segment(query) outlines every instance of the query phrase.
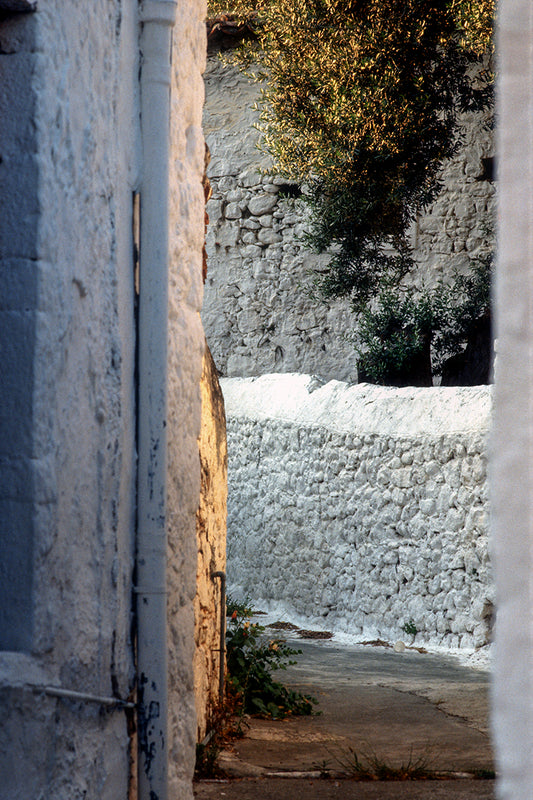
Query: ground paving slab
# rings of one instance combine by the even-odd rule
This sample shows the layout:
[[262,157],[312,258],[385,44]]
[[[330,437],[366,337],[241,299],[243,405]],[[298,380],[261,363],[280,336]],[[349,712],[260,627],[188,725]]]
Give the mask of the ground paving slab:
[[[401,653],[382,647],[336,645],[321,641],[297,642],[302,651],[297,664],[279,675],[285,683],[317,698],[321,714],[311,717],[295,717],[280,721],[249,719],[245,736],[220,755],[219,762],[228,777],[226,783],[200,782],[194,786],[197,800],[220,798],[234,800],[304,797],[319,800],[333,798],[395,798],[463,800],[474,797],[483,800],[494,798],[494,780],[479,780],[494,770],[488,719],[488,671],[465,667],[452,658],[407,649]],[[365,763],[373,760],[394,769],[410,764],[419,764],[430,774],[448,779],[407,781],[356,781],[355,755]]]
[[221,782],[203,781],[195,785],[195,800],[444,800],[494,800],[494,781],[487,780],[439,781],[409,781],[357,782],[346,780],[332,780],[242,778]]

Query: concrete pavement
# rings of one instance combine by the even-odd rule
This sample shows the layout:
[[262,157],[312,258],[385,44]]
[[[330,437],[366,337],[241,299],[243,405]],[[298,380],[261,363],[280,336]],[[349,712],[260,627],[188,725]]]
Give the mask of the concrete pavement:
[[494,781],[478,780],[390,782],[356,782],[348,780],[274,779],[263,778],[241,779],[218,782],[202,782],[195,785],[195,799],[200,800],[279,800],[494,800]]
[[[320,715],[279,721],[251,719],[245,738],[232,743],[231,748],[221,754],[219,763],[231,779],[223,783],[201,782],[194,787],[197,800],[216,798],[243,800],[253,797],[262,800],[306,797],[321,800],[332,798],[413,798],[459,800],[476,797],[480,800],[491,800],[494,796],[494,780],[478,780],[494,770],[488,727],[488,672],[462,666],[452,658],[409,650],[399,653],[387,648],[358,645],[348,647],[321,641],[288,640],[303,650],[297,665],[279,674],[279,679],[292,687],[313,695],[319,700]],[[363,764],[379,764],[398,769],[403,765],[419,763],[431,775],[448,780],[388,781],[358,781],[354,753]]]

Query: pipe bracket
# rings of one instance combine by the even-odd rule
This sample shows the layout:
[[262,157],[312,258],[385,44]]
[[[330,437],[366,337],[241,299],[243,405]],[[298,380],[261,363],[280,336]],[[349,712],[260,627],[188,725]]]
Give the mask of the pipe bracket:
[[170,27],[174,26],[176,20],[177,8],[177,4],[176,0],[144,0],[141,7],[140,14],[140,21],[143,23],[156,23],[166,25]]

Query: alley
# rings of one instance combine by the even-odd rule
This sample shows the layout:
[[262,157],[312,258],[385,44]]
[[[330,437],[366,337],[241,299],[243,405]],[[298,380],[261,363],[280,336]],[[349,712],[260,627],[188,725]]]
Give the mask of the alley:
[[[434,798],[491,800],[494,796],[494,781],[487,778],[494,770],[488,727],[488,671],[463,666],[450,657],[419,652],[412,648],[398,654],[391,648],[358,645],[352,646],[337,645],[326,641],[293,641],[303,651],[296,665],[279,675],[283,681],[319,699],[320,715],[277,721],[251,719],[246,736],[221,754],[219,762],[229,778],[222,781],[198,783],[195,788],[196,800],[223,798],[234,800],[307,797],[322,800],[332,798],[409,798],[413,800]],[[395,770],[406,765],[424,779],[408,781],[354,781],[368,765]]]

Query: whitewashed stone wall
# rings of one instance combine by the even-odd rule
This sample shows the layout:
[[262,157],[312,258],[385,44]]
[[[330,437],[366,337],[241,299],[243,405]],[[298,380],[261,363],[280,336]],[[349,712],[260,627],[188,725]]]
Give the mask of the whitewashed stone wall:
[[[135,744],[125,708],[105,706],[93,697],[135,700],[134,644],[132,640],[133,565],[135,553],[135,317],[132,195],[141,183],[139,120],[139,5],[137,0],[73,0],[67,6],[58,0],[42,0],[34,14],[3,17],[4,9],[25,4],[4,2],[0,16],[0,270],[2,277],[0,343],[2,396],[0,450],[1,603],[0,618],[0,799],[9,800],[34,798],[115,800],[135,795]],[[199,0],[179,0],[173,53],[171,198],[169,322],[168,495],[169,796],[192,800],[196,723],[193,670],[196,567],[196,516],[200,492],[199,436],[201,407],[200,384],[204,339],[199,313],[203,291],[201,273],[204,228],[202,107],[205,54],[205,5]],[[94,696],[82,700],[63,699],[32,688],[45,686]]]
[[[88,3],[46,0],[33,15],[13,16],[0,23],[0,103],[11,94],[15,102],[2,109],[3,156],[1,190],[3,208],[10,208],[10,228],[2,230],[0,264],[5,302],[19,301],[17,314],[31,332],[20,337],[18,368],[1,387],[11,415],[2,418],[2,446],[13,441],[11,431],[25,430],[13,463],[24,467],[28,477],[19,484],[1,459],[1,498],[12,513],[2,517],[2,546],[7,552],[27,537],[26,559],[20,570],[6,577],[31,606],[27,640],[0,654],[1,754],[0,798],[126,798],[129,778],[129,733],[124,709],[103,711],[99,703],[62,700],[27,688],[35,683],[103,697],[129,698],[135,679],[130,633],[135,496],[134,411],[134,351],[131,198],[137,178],[138,60],[137,4],[102,0]],[[25,390],[17,381],[30,376]],[[31,92],[32,103],[19,102]]]
[[324,385],[309,376],[274,375],[253,379],[223,379],[228,423],[229,483],[228,518],[228,575],[230,591],[263,605],[282,604],[287,612],[322,628],[393,640],[407,638],[401,628],[412,619],[418,630],[417,641],[472,649],[486,644],[490,633],[493,593],[487,541],[486,441],[491,403],[490,388],[392,389],[361,384],[354,387],[334,381]]
[[[313,287],[310,273],[328,260],[303,249],[298,239],[307,218],[302,203],[290,204],[282,198],[284,181],[261,175],[261,170],[271,165],[267,156],[258,149],[259,135],[254,126],[258,121],[259,88],[232,66],[225,66],[214,54],[208,59],[204,127],[212,158],[209,173],[214,195],[208,206],[210,221],[208,236],[208,274],[203,312],[206,334],[219,370],[226,376],[250,376],[273,372],[301,372],[353,382],[357,379],[355,352],[347,337],[354,328],[354,316],[347,301],[324,302],[311,296]],[[420,274],[434,280],[468,268],[469,259],[490,246],[486,232],[494,211],[494,185],[478,179],[483,172],[481,159],[492,154],[491,136],[478,116],[470,115],[463,148],[442,172],[443,189],[436,202],[411,230]]]
[[492,439],[491,488],[493,502],[492,533],[497,595],[497,614],[492,704],[492,727],[496,751],[497,793],[498,800],[513,800],[531,797],[533,784],[533,514],[533,474],[531,468],[533,441],[533,319],[531,312],[533,297],[533,240],[530,232],[533,208],[533,18],[528,0],[502,0],[498,8],[498,117],[499,121],[498,144],[499,169],[498,258],[495,293],[498,357],[495,392],[494,433]]

